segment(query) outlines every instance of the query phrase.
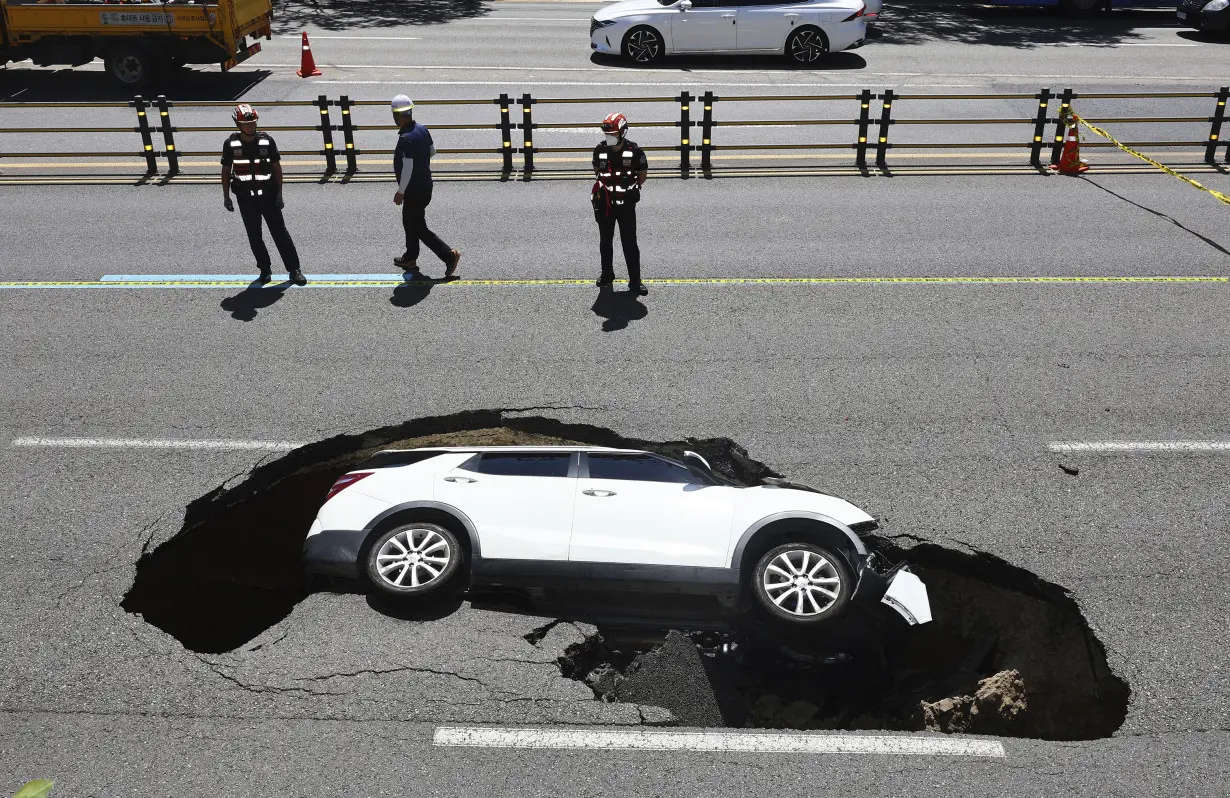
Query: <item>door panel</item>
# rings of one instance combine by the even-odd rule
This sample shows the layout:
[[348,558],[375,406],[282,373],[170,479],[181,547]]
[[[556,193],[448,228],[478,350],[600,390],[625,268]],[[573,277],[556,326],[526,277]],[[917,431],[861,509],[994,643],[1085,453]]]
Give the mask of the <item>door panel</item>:
[[772,2],[741,5],[738,10],[737,23],[737,46],[739,50],[781,50],[793,27],[799,24],[802,15],[798,4],[786,2]]
[[695,0],[693,8],[688,11],[676,10],[671,17],[673,48],[674,52],[697,52],[727,50],[734,50],[736,46],[737,10],[734,6],[706,6],[703,0]]
[[438,474],[434,493],[437,500],[453,505],[465,513],[475,525],[480,540],[481,554],[484,559],[515,559],[563,561],[567,559],[577,481],[576,476],[526,476],[521,473],[576,473],[569,467],[573,456],[564,454],[565,464],[562,471],[554,467],[543,469],[541,459],[530,468],[507,467],[511,458],[521,457],[524,465],[526,455],[485,455],[490,470],[504,473],[484,473],[482,459]]

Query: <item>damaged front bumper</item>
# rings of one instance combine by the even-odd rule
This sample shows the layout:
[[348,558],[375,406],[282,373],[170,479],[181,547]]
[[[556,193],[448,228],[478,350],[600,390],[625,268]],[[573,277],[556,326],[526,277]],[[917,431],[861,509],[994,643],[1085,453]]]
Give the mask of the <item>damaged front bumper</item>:
[[926,585],[910,569],[904,562],[889,566],[876,553],[870,553],[863,562],[853,600],[863,603],[877,602],[890,608],[904,619],[910,626],[928,623],[933,619]]

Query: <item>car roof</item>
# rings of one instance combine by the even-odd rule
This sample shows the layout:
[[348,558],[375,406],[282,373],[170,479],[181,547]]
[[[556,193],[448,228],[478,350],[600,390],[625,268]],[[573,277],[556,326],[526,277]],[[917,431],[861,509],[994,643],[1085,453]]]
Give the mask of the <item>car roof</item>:
[[534,446],[530,445],[490,445],[482,446],[424,447],[409,449],[386,449],[379,452],[409,452],[413,451],[424,452],[457,453],[502,452],[592,452],[615,453],[645,453],[644,450],[625,449],[597,446],[545,445]]

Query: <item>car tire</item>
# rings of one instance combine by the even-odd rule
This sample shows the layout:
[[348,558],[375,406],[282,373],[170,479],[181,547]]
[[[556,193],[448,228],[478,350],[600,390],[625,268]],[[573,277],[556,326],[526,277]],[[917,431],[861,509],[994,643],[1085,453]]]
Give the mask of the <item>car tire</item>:
[[826,37],[822,31],[813,27],[806,27],[796,30],[788,39],[785,50],[786,57],[795,65],[804,66],[814,65],[821,62],[827,57],[829,50],[829,45]]
[[661,60],[665,50],[663,38],[659,32],[653,28],[646,26],[641,26],[631,29],[624,39],[622,50],[625,58],[639,64],[652,64]]
[[775,622],[798,628],[823,624],[840,615],[849,603],[854,589],[853,577],[843,558],[827,549],[810,542],[795,542],[774,547],[758,559],[748,588],[757,608]]
[[378,535],[367,550],[364,560],[364,574],[372,591],[387,598],[399,599],[441,597],[447,595],[456,584],[461,573],[465,553],[454,533],[444,527],[431,523],[412,522],[397,525]]
[[136,88],[148,85],[153,81],[156,60],[146,49],[138,45],[125,43],[114,46],[106,54],[104,61],[105,69],[114,79],[127,88]]

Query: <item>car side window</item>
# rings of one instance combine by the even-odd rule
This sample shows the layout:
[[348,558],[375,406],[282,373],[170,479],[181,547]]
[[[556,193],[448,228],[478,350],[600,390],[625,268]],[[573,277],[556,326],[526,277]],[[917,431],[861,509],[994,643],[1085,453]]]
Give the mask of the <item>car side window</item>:
[[673,483],[694,484],[702,482],[685,467],[647,455],[588,454],[590,479],[630,480]]
[[463,466],[468,470],[484,474],[507,476],[553,477],[564,478],[569,477],[571,453],[526,453],[484,453],[474,462],[468,462]]

